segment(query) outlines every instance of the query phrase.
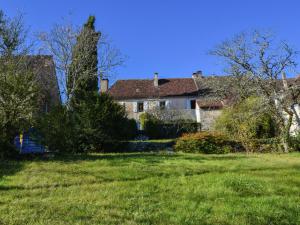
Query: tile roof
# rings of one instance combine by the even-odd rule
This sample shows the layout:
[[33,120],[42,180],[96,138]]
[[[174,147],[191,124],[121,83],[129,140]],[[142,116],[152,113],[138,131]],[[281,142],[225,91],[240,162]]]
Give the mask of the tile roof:
[[[235,78],[231,76],[207,76],[203,77],[189,78],[181,78],[159,79],[159,83],[158,88],[154,86],[154,79],[128,80],[119,80],[109,89],[108,93],[116,100],[137,99],[158,98],[188,96],[198,97],[199,101],[197,103],[203,107],[211,106],[212,107],[220,107],[228,104],[232,104],[236,94],[234,82]],[[300,82],[300,75],[299,77],[287,79],[289,85],[294,82]],[[282,89],[282,80],[278,79],[276,82],[278,89]],[[220,103],[220,98],[227,99],[227,102]],[[203,101],[202,98],[210,101]],[[225,96],[219,94],[221,93]]]
[[197,100],[197,103],[200,108],[221,108],[225,105],[223,101],[215,99],[199,99],[201,100]]
[[173,78],[171,79],[159,79],[158,83],[158,87],[154,87],[154,80],[120,80],[116,81],[114,85],[110,88],[108,93],[114,98],[118,100],[127,99],[157,98],[171,97],[190,96],[198,96],[198,89],[194,81],[194,79],[190,78]]

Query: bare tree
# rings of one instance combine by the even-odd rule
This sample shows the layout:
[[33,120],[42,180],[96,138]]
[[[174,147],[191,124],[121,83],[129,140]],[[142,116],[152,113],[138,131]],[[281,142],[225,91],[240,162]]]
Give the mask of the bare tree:
[[79,33],[79,28],[74,26],[71,24],[67,24],[63,25],[55,24],[49,33],[45,32],[38,34],[38,38],[43,42],[42,50],[52,55],[54,59],[57,73],[58,80],[62,94],[64,97],[66,102],[68,102],[69,96],[67,96],[67,76],[69,73],[70,66],[72,58],[72,51],[73,47],[76,43],[76,38]]
[[300,126],[298,113],[295,108],[298,104],[300,93],[299,79],[286,79],[286,72],[295,73],[297,66],[296,61],[297,52],[289,45],[283,41],[277,42],[275,37],[268,33],[255,31],[250,33],[242,33],[236,36],[232,39],[224,42],[215,48],[211,53],[216,56],[221,57],[227,64],[227,71],[231,75],[234,86],[241,93],[246,93],[249,95],[259,95],[264,99],[262,107],[266,107],[279,124],[285,151],[288,151],[288,142],[290,134],[290,129],[293,122]]
[[102,32],[102,36],[99,42],[98,47],[98,71],[101,79],[104,78],[109,78],[113,76],[114,76],[115,70],[121,66],[125,64],[126,57],[122,55],[121,51],[117,48],[113,46],[112,41],[108,35],[104,33],[104,35]]
[[[80,28],[69,22],[65,22],[61,24],[55,24],[49,32],[43,32],[38,34],[38,38],[43,43],[42,47],[42,51],[47,53],[53,55],[55,61],[58,79],[62,95],[67,107],[73,94],[76,89],[81,81],[80,79],[85,79],[89,76],[95,76],[94,70],[89,72],[85,68],[85,73],[80,75],[82,76],[79,79],[73,79],[72,85],[67,87],[68,76],[70,73],[70,67],[72,59],[72,51],[74,47],[77,42],[77,38],[80,32]],[[121,54],[119,50],[113,47],[107,35],[102,34],[98,43],[98,72],[97,76],[101,78],[107,78],[111,76],[116,68],[124,64],[124,59]],[[91,46],[83,46],[86,48],[91,48],[89,49],[85,49],[85,52],[94,51],[92,44]],[[81,68],[79,63],[76,68],[71,68],[81,72],[83,68]]]

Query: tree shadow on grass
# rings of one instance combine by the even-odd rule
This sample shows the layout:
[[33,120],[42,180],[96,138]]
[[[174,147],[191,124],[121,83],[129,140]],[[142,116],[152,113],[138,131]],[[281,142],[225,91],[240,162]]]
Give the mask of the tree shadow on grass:
[[[11,176],[22,170],[24,166],[24,162],[20,161],[12,160],[0,160],[0,182],[4,179],[2,178],[6,176]],[[0,191],[2,190],[2,187],[0,183]]]
[[[201,171],[195,171],[192,173],[188,171],[184,174],[180,173],[181,174],[175,173],[170,173],[158,171],[156,173],[144,174],[146,173],[139,175],[141,176],[124,177],[120,177],[110,178],[101,176],[97,176],[95,180],[83,180],[79,182],[56,183],[50,184],[35,184],[30,186],[30,187],[22,185],[11,185],[1,186],[0,184],[0,192],[2,191],[21,190],[19,191],[26,190],[48,189],[59,188],[66,188],[75,187],[97,185],[101,185],[99,184],[105,185],[111,183],[120,182],[124,182],[132,184],[150,179],[156,178],[157,179],[164,179],[175,178],[179,176],[184,176],[189,177],[199,175],[203,175],[210,172],[205,170]],[[91,173],[90,175],[95,175]]]
[[39,157],[29,158],[25,158],[26,160],[35,161],[47,161],[69,163],[75,163],[81,161],[93,161],[104,160],[110,163],[111,166],[117,165],[119,166],[132,163],[132,162],[150,164],[154,164],[161,163],[165,161],[180,160],[186,160],[201,163],[205,161],[216,161],[223,160],[221,161],[230,160],[238,160],[247,158],[247,156],[243,154],[235,155],[215,155],[193,154],[180,154],[176,153],[154,152],[136,152],[134,153],[112,153],[90,154],[58,154],[52,157],[43,156]]
[[68,163],[71,163],[79,161],[90,161],[103,160],[107,160],[113,162],[137,162],[154,163],[158,163],[167,159],[176,159],[182,156],[175,154],[152,153],[105,153],[103,154],[87,154],[65,155],[57,155],[53,158],[49,160],[54,161],[56,161]]
[[53,158],[53,160],[57,161],[70,162],[83,161],[106,160],[130,160],[137,161],[141,160],[157,162],[164,160],[174,160],[178,159],[187,160],[199,161],[216,160],[237,160],[249,158],[246,154],[229,155],[221,154],[220,155],[198,154],[184,154],[172,153],[168,154],[163,152],[148,153],[142,152],[137,152],[135,153],[114,153],[92,154],[87,154],[65,155],[58,155]]

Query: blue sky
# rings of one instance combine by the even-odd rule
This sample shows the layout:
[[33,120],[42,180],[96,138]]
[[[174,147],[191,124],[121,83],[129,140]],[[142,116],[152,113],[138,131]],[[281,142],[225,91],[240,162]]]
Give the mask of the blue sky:
[[128,56],[125,66],[119,69],[117,79],[136,78],[152,78],[154,72],[158,72],[161,77],[190,77],[195,70],[202,70],[204,74],[221,74],[223,66],[218,59],[208,55],[208,51],[217,44],[239,32],[252,29],[271,29],[276,35],[292,44],[296,49],[300,49],[300,24],[299,20],[300,0],[294,0],[175,0],[41,0],[0,0],[0,6],[8,16],[13,16],[18,10],[26,13],[25,19],[32,32],[41,31],[48,31],[54,23],[61,22],[63,17],[71,18],[78,25],[82,25],[90,14],[95,15],[97,20],[97,28],[108,34],[113,41],[114,45],[118,47],[124,55]]

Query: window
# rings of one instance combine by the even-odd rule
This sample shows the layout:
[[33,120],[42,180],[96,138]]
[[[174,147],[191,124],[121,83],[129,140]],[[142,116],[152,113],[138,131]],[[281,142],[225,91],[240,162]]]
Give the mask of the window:
[[160,101],[159,104],[160,109],[165,109],[166,103],[165,101]]
[[196,100],[192,100],[191,99],[190,104],[191,109],[196,109]]
[[137,107],[138,108],[138,112],[143,112],[144,110],[144,103],[142,102],[138,102]]

